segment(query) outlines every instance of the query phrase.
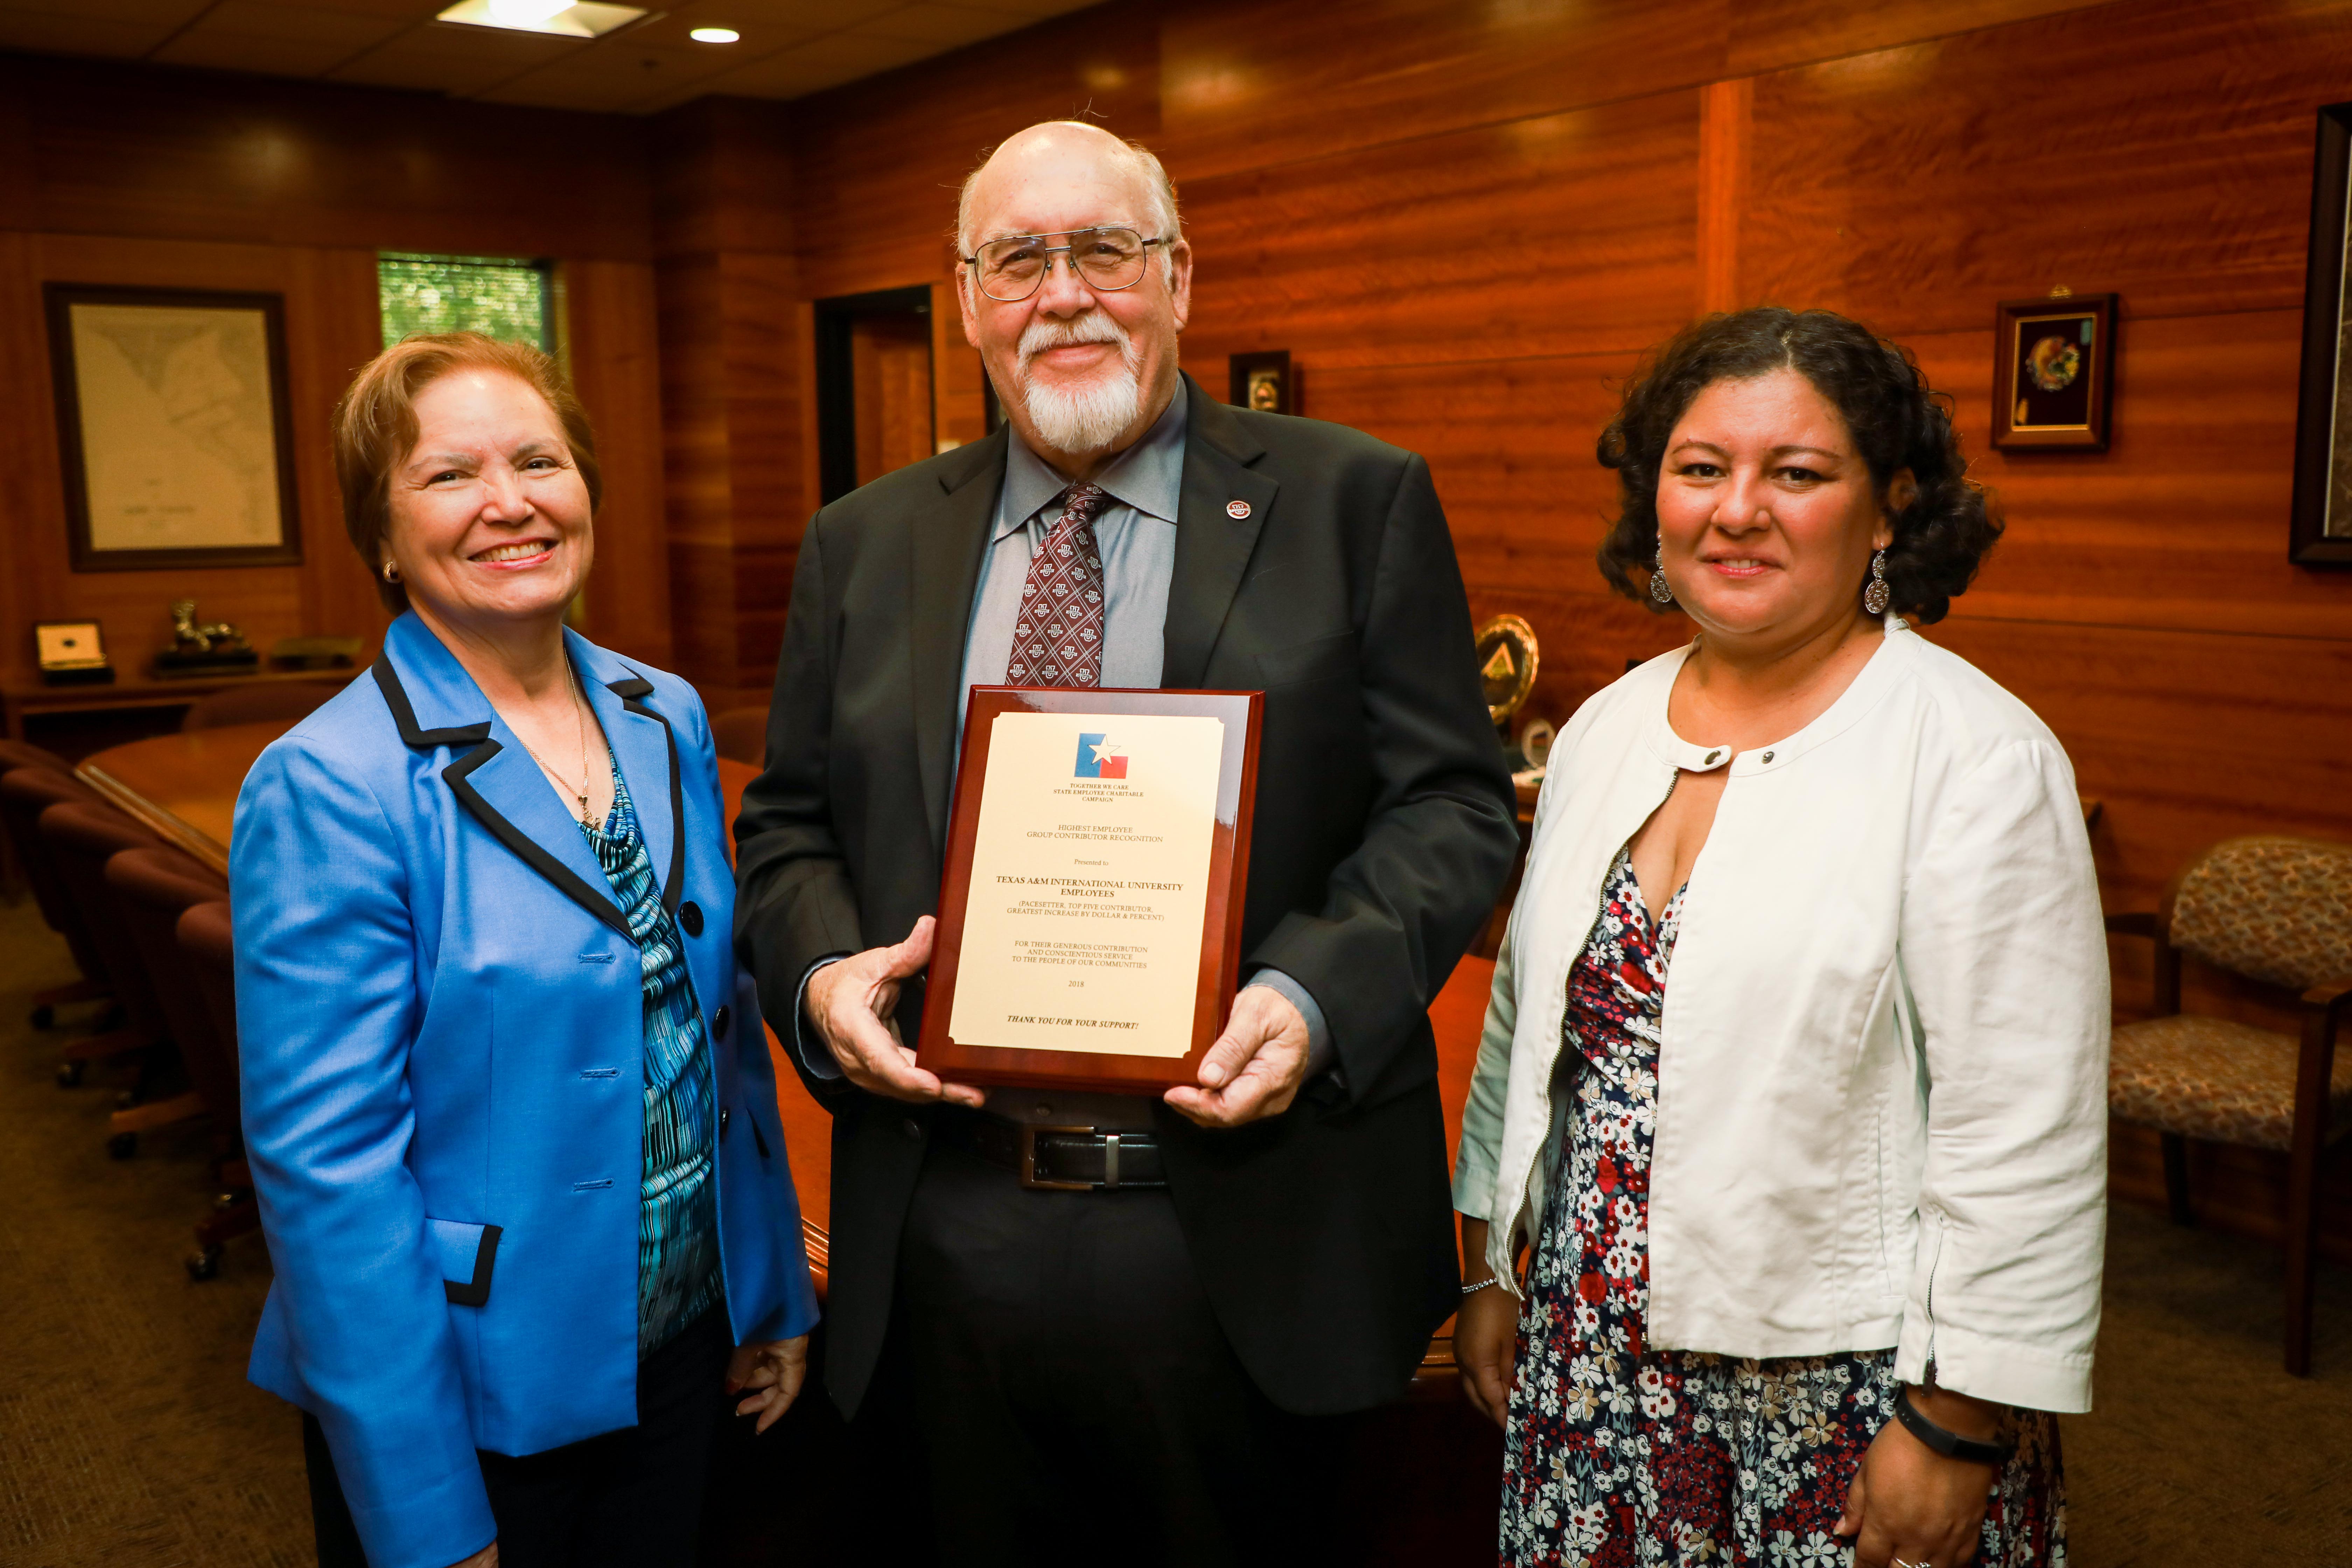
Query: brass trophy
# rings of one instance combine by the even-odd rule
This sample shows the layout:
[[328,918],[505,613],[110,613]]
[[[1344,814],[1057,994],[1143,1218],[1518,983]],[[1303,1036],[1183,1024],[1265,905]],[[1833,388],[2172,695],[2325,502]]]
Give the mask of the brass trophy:
[[1511,736],[1512,721],[1532,695],[1539,667],[1539,647],[1534,629],[1525,618],[1507,613],[1494,617],[1476,629],[1475,647],[1488,710],[1515,775],[1542,767],[1544,758],[1528,754],[1527,742],[1537,740],[1535,731],[1541,730],[1540,746],[1548,753],[1552,727],[1539,719],[1531,721],[1518,741]]

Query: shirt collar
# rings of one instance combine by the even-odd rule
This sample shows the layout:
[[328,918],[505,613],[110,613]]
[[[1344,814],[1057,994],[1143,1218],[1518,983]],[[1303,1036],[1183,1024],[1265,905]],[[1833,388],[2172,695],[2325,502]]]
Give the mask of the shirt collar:
[[[1117,457],[1094,481],[1115,500],[1142,513],[1173,524],[1177,519],[1188,418],[1188,388],[1180,381],[1175,396],[1143,437]],[[1007,468],[992,543],[1020,529],[1068,489],[1069,482],[1025,446],[1016,429],[1008,428]]]

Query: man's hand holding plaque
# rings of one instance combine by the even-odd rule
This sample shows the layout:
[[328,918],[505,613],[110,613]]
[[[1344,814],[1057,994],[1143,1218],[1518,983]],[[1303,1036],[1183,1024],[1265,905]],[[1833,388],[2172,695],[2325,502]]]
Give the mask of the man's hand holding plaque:
[[810,1023],[852,1084],[887,1098],[919,1102],[940,1100],[978,1108],[983,1101],[982,1091],[967,1085],[949,1083],[916,1064],[914,1051],[904,1044],[894,1015],[903,982],[919,973],[929,962],[937,923],[931,916],[919,918],[907,938],[895,945],[866,950],[818,969],[807,982],[803,1008]]
[[1163,1098],[1172,1109],[1204,1127],[1233,1127],[1287,1110],[1304,1080],[1310,1051],[1307,1020],[1288,999],[1268,985],[1251,985],[1238,992],[1226,1026],[1200,1064],[1198,1087],[1181,1086],[1169,1089]]

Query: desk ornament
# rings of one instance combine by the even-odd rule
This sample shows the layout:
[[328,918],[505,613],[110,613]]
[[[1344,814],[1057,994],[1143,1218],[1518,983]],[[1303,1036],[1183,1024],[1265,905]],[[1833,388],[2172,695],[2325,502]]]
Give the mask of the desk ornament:
[[35,625],[37,666],[45,685],[110,684],[116,679],[115,671],[105,657],[100,623],[94,622],[41,622]]
[[968,705],[918,1061],[950,1081],[1150,1094],[1195,1080],[1200,1059],[1223,1028],[1237,984],[1263,696],[1256,692],[975,687]]
[[200,626],[195,620],[196,602],[191,598],[175,601],[171,607],[174,634],[174,646],[155,655],[156,675],[165,678],[240,673],[258,668],[258,657],[236,626],[225,622]]
[[1523,754],[1512,738],[1512,721],[1531,697],[1539,667],[1539,644],[1531,624],[1517,615],[1497,615],[1480,626],[1475,634],[1475,649],[1490,717],[1516,773],[1538,763]]

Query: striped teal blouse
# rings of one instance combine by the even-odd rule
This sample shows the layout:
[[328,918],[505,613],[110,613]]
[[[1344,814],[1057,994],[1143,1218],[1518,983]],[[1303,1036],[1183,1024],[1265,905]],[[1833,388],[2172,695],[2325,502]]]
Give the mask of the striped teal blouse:
[[713,1164],[714,1086],[709,1042],[674,918],[666,909],[627,787],[614,766],[614,804],[602,829],[582,826],[640,947],[643,1009],[644,1127],[638,1244],[639,1357],[647,1356],[723,1299]]

